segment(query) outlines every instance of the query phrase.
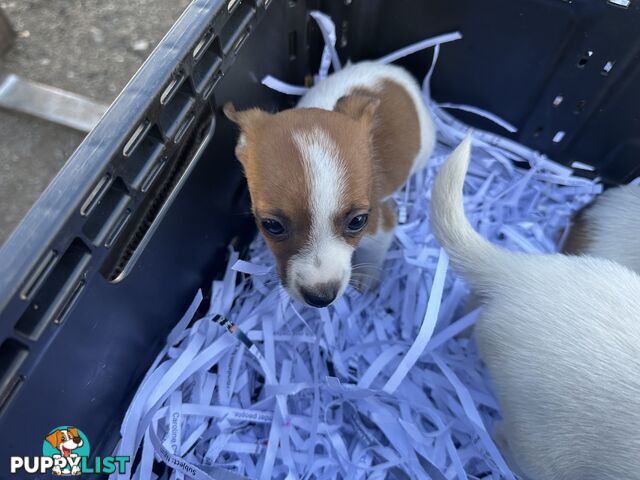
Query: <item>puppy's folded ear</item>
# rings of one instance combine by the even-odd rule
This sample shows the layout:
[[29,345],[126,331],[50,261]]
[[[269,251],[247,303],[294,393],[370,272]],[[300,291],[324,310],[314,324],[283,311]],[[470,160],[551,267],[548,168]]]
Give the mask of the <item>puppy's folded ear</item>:
[[271,114],[258,108],[254,108],[238,112],[231,102],[227,102],[222,109],[227,118],[240,127],[241,133],[235,151],[237,157],[242,164],[246,166],[247,158],[248,160],[247,147],[248,139],[252,138],[252,133],[258,128],[260,124],[269,118]]
[[238,113],[235,108],[235,107],[232,102],[228,102],[224,104],[223,108],[223,112],[228,119],[235,123],[238,123]]
[[230,101],[223,106],[223,112],[228,119],[240,126],[241,130],[244,132],[253,128],[258,125],[258,123],[263,121],[268,118],[271,114],[258,108],[253,108],[238,112]]
[[339,99],[334,107],[334,111],[344,114],[358,121],[371,122],[380,103],[379,98],[364,94],[357,93],[344,96]]

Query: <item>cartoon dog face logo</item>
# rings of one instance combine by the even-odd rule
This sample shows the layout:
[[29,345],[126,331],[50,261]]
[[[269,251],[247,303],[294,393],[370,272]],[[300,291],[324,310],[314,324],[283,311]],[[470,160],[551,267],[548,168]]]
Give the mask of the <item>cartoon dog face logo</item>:
[[68,428],[66,429],[59,429],[48,435],[46,439],[54,448],[59,449],[64,457],[69,457],[72,451],[82,446],[83,442],[78,433],[77,428]]
[[59,427],[51,432],[45,437],[45,441],[58,452],[51,455],[54,459],[55,465],[52,471],[55,475],[81,475],[81,468],[80,457],[76,451],[86,444],[81,435],[83,435],[76,427]]

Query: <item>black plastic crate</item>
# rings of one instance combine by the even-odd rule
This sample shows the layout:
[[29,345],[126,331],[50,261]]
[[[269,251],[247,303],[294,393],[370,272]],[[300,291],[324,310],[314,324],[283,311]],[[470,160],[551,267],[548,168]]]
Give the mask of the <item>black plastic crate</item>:
[[[257,106],[273,110],[291,106],[295,99],[274,92],[259,84],[266,74],[302,85],[319,58],[323,40],[306,13],[315,7],[330,14],[338,27],[338,49],[343,60],[376,58],[417,40],[458,29],[465,38],[443,46],[431,89],[437,100],[469,104],[491,111],[519,127],[510,137],[568,165],[575,160],[590,164],[610,183],[624,183],[640,174],[640,92],[637,88],[640,19],[639,2],[595,0],[458,0],[354,0],[334,1],[274,0],[196,0],[188,8],[0,250],[0,429],[21,434],[5,436],[0,446],[0,477],[7,473],[9,455],[39,455],[43,437],[52,427],[66,423],[79,426],[90,437],[93,455],[111,454],[117,441],[119,424],[136,388],[172,326],[199,287],[206,288],[224,264],[227,244],[247,245],[254,233],[246,187],[233,152],[237,131],[220,113],[220,106],[231,99],[238,108]],[[403,59],[400,63],[422,79],[432,60],[430,49]],[[464,122],[504,134],[498,127],[463,111],[456,113]]]

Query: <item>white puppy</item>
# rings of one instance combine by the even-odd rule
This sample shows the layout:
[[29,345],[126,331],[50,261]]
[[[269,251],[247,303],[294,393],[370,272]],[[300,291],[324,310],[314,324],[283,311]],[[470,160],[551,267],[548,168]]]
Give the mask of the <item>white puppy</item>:
[[565,253],[590,255],[615,261],[635,271],[640,273],[640,185],[628,185],[609,189],[596,198],[592,203],[578,213],[573,220],[570,232],[563,249]]
[[470,283],[485,305],[475,331],[480,354],[490,371],[504,418],[495,433],[512,467],[526,478],[538,480],[640,480],[640,276],[616,263],[604,259],[560,255],[535,255],[510,252],[489,243],[472,228],[464,214],[462,189],[469,159],[471,139],[467,137],[445,163],[435,182],[432,200],[432,221],[435,234],[450,256],[452,266]]

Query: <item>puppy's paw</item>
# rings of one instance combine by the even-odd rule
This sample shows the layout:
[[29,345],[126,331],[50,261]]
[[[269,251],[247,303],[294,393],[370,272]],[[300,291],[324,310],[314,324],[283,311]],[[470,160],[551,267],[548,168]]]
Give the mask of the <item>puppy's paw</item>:
[[71,475],[80,475],[81,473],[80,467],[79,466],[75,466],[72,468]]

